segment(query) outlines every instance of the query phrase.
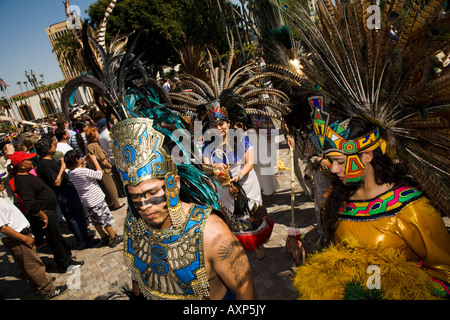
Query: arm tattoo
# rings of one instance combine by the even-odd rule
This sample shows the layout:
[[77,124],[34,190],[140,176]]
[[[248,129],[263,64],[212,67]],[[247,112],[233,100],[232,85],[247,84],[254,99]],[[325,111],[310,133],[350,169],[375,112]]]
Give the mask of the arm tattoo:
[[218,253],[221,260],[230,260],[230,259],[234,260],[236,259],[238,254],[239,242],[238,240],[234,240],[226,239],[226,240],[222,242],[221,246],[219,248]]
[[244,285],[248,278],[251,277],[251,273],[249,269],[245,267],[248,264],[243,263],[245,252],[240,245],[238,240],[228,240],[223,241],[218,251],[219,258],[223,261],[228,259],[230,266],[230,271],[234,278],[237,287],[240,288]]

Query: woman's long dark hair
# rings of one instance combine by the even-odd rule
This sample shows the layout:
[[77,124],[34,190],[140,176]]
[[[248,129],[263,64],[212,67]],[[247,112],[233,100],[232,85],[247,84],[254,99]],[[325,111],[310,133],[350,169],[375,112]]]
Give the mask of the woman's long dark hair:
[[[342,182],[337,176],[333,174],[331,180],[331,189],[324,202],[324,206],[321,208],[320,217],[320,223],[324,235],[322,239],[322,244],[327,245],[334,240],[334,235],[338,222],[338,211],[341,207],[359,188],[364,182],[364,180],[356,183],[352,183],[345,185]],[[387,183],[392,183],[396,185],[403,186],[407,185],[412,186],[413,181],[408,178],[405,170],[397,164],[387,155],[382,153],[381,149],[378,148],[373,151],[373,157],[371,164],[374,169],[375,182],[380,185]],[[356,138],[361,136],[365,133],[367,133],[374,129],[374,126],[359,118],[355,118],[350,121],[349,125],[351,132],[348,139]]]
[[79,121],[75,124],[75,128],[77,132],[76,135],[76,140],[78,145],[81,151],[82,149],[83,153],[86,147],[84,140],[81,134],[84,130],[85,125],[86,126],[85,122],[81,121]]

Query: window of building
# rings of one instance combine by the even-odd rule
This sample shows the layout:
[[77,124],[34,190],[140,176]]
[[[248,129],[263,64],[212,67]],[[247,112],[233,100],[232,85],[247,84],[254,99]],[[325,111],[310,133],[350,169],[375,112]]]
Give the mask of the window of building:
[[53,103],[49,98],[45,97],[41,100],[40,104],[46,116],[56,113],[56,111],[55,107]]
[[23,119],[23,120],[30,121],[35,119],[31,107],[25,104],[24,104],[20,106],[19,107],[19,111]]

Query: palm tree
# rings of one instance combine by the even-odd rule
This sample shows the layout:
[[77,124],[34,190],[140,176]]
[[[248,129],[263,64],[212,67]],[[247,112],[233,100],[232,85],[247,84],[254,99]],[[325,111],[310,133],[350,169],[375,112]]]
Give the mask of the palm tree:
[[40,76],[42,79],[42,81],[44,85],[45,90],[48,91],[52,99],[53,103],[56,108],[57,104],[57,100],[55,99],[53,90],[45,84],[44,75],[42,74],[40,74]]
[[[28,93],[28,87],[27,86],[28,82],[26,81],[22,83],[25,85],[25,86]],[[29,96],[28,97],[28,104],[31,108],[31,104]],[[22,93],[23,95],[23,92]]]
[[8,110],[9,104],[8,100],[3,96],[0,99],[0,108],[1,106],[0,111],[1,115],[4,115],[6,110],[6,114],[8,114]]
[[[52,103],[47,91],[46,90],[43,81],[40,81],[38,82],[39,86],[37,88],[39,91],[40,89],[42,93],[43,91],[44,96],[45,104],[48,105],[49,109],[49,110],[53,111],[53,109],[51,105]],[[50,106],[49,104],[50,101]]]
[[[21,84],[22,86],[22,82],[20,81],[18,81],[17,84],[17,86],[18,84],[21,90],[22,96],[21,95],[22,99],[24,97],[24,93]],[[27,103],[26,100],[25,103]],[[25,84],[24,82],[23,84]]]
[[56,55],[60,64],[66,64],[69,69],[74,73],[78,74],[87,70],[82,47],[75,37],[72,32],[67,32],[57,38],[55,42],[53,47],[53,51]]
[[6,111],[6,115],[10,117],[13,117],[11,111],[13,102],[16,107],[17,110],[17,103],[12,98],[8,98],[4,96],[3,95],[0,99],[0,104],[2,108],[3,111]]
[[56,83],[54,83],[49,86],[49,90],[53,91],[56,97],[56,100],[59,101],[61,100],[61,94],[62,88],[66,85],[66,81],[64,80],[61,81]]

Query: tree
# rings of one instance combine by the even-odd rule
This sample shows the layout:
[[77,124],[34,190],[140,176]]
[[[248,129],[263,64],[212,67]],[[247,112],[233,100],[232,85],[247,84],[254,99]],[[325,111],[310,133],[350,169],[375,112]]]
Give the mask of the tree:
[[2,121],[0,124],[0,132],[4,133],[5,134],[9,134],[11,132],[15,131],[17,129],[13,124],[12,126],[11,122]]
[[[20,80],[19,82],[18,80],[17,85],[19,85],[22,95],[21,97],[25,97],[24,96],[23,90],[21,84],[22,86],[22,82]],[[28,82],[24,82],[23,84],[27,86]],[[22,102],[20,101],[19,103],[21,104]],[[26,103],[27,103],[26,99],[25,102]],[[28,92],[28,87],[27,90]]]
[[52,90],[49,90],[49,88],[46,84],[44,78],[44,74],[40,74],[40,76],[42,79],[43,85],[43,89],[44,87],[45,92],[48,92],[52,99],[51,99],[54,105],[56,105],[56,101],[57,101],[55,98]]
[[[109,17],[107,24],[106,40],[110,41],[118,33],[124,34],[143,28],[143,33],[135,52],[147,51],[143,58],[150,65],[154,64],[160,65],[177,63],[179,59],[177,51],[190,44],[204,44],[213,46],[222,52],[228,50],[225,34],[221,22],[216,0],[181,0],[177,1],[171,0],[155,0],[151,1],[143,0],[121,0],[116,4],[112,13]],[[101,22],[110,0],[100,0],[89,7],[88,14],[91,20],[91,25],[95,30]],[[225,21],[231,22],[231,16],[230,11],[224,10]],[[220,0],[223,4],[225,0]],[[130,36],[130,41],[134,40]]]
[[0,99],[0,114],[3,115],[9,115],[9,113],[8,109],[10,109],[10,107],[7,99],[3,96]]
[[[31,106],[31,103],[29,95],[28,96],[28,102],[26,100],[26,99],[27,98],[23,97],[25,101],[26,102],[24,103],[28,103],[29,106]],[[26,81],[22,83],[25,85],[27,92],[29,91],[28,88],[28,82]],[[23,95],[23,92],[22,93]]]

